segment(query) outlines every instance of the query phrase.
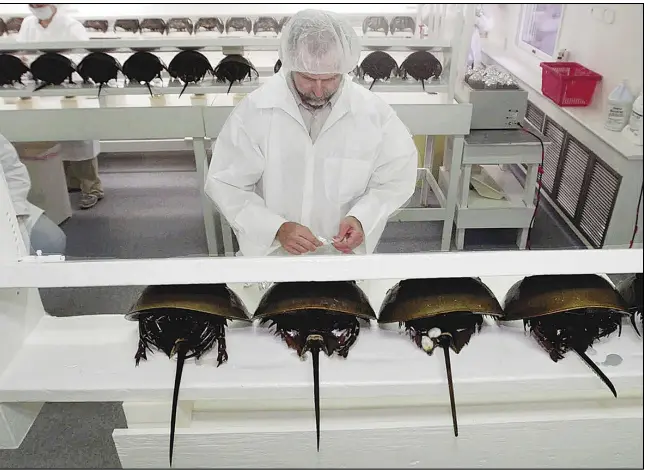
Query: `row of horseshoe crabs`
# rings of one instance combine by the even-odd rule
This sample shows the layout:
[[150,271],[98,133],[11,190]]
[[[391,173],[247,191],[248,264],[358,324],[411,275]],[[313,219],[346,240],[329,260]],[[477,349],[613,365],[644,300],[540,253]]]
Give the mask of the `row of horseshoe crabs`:
[[[118,78],[120,72],[131,82],[145,84],[152,94],[150,84],[156,77],[162,79],[162,72],[167,71],[172,79],[184,82],[180,97],[189,83],[200,83],[209,73],[219,82],[229,83],[228,93],[234,83],[249,79],[259,78],[259,74],[254,65],[246,58],[239,54],[226,54],[213,69],[209,59],[200,51],[187,49],[176,54],[167,66],[157,55],[150,51],[142,50],[136,51],[122,64],[113,56],[105,52],[97,51],[87,54],[77,65],[69,57],[57,52],[47,52],[38,56],[29,66],[18,57],[8,53],[0,54],[0,86],[22,84],[23,76],[29,72],[39,84],[35,91],[51,85],[61,85],[66,82],[73,84],[73,75],[76,71],[85,83],[99,84],[98,97],[103,86]],[[373,51],[350,73],[363,81],[367,75],[373,80],[369,88],[371,89],[377,80],[389,80],[393,77],[399,77],[405,81],[409,77],[421,82],[424,91],[425,81],[432,79],[438,80],[442,72],[442,65],[434,55],[426,51],[417,51],[410,54],[399,67],[396,62],[388,53],[381,51]],[[274,66],[274,73],[278,73],[283,65],[279,59]]]
[[[419,349],[431,356],[437,348],[442,349],[445,361],[454,433],[458,435],[450,350],[458,354],[481,329],[485,316],[492,316],[498,323],[523,320],[525,327],[555,362],[573,349],[617,396],[613,384],[585,353],[594,342],[620,329],[622,316],[630,314],[642,323],[642,273],[625,282],[618,290],[602,277],[595,275],[530,276],[523,279],[509,289],[502,307],[489,288],[476,278],[417,279],[403,280],[389,290],[380,309],[378,323],[398,323]],[[319,363],[320,353],[346,358],[361,330],[361,323],[378,319],[365,294],[354,281],[274,283],[265,293],[252,317],[238,296],[225,285],[193,285],[149,286],[142,293],[126,317],[139,323],[139,343],[135,357],[136,365],[147,358],[147,352],[161,351],[170,358],[178,357],[172,406],[169,459],[172,463],[176,410],[183,365],[186,359],[199,358],[217,345],[218,354],[217,367],[227,361],[226,326],[228,320],[257,321],[273,330],[300,357],[312,356],[317,449],[320,445]]]
[[99,85],[98,97],[102,87],[112,80],[117,79],[119,71],[131,82],[144,83],[152,94],[150,83],[156,78],[162,79],[163,70],[167,71],[171,78],[183,82],[184,86],[179,96],[183,94],[188,84],[200,82],[207,74],[211,74],[218,82],[229,82],[228,93],[234,82],[260,76],[249,60],[238,54],[228,54],[213,68],[206,56],[197,50],[183,50],[174,56],[168,66],[156,55],[148,51],[136,51],[122,64],[113,56],[104,52],[92,52],[85,56],[77,65],[65,55],[54,52],[48,52],[40,55],[28,66],[17,56],[10,54],[0,54],[0,86],[22,83],[22,78],[28,71],[39,84],[34,92],[50,85],[60,85],[67,81],[73,84],[73,75],[76,71],[85,83],[92,82]]

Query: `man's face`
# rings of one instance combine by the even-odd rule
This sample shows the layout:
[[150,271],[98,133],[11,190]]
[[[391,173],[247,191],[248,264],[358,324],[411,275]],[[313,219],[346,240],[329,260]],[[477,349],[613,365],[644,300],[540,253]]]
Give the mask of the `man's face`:
[[341,82],[342,74],[311,74],[299,72],[293,72],[292,77],[295,87],[303,103],[313,108],[319,108],[327,104],[332,97],[337,91]]

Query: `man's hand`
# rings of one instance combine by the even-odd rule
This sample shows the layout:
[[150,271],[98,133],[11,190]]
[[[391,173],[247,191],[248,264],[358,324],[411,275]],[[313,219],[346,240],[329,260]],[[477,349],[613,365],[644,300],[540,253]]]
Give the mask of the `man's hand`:
[[292,222],[284,222],[281,226],[277,233],[276,237],[286,251],[291,254],[298,255],[309,252],[313,252],[319,247],[323,245],[312,233],[308,228],[300,224]]
[[364,240],[364,232],[361,223],[354,217],[349,216],[344,218],[340,225],[338,235],[333,240],[333,246],[338,250],[346,254],[351,254],[353,250],[362,244]]

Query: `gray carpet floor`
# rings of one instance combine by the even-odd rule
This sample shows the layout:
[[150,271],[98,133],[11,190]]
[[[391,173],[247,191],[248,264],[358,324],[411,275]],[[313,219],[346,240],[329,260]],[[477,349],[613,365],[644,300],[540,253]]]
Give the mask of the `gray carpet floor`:
[[[68,238],[69,258],[133,258],[205,255],[207,250],[196,175],[191,154],[186,152],[172,154],[100,155],[100,170],[107,197],[91,210],[77,211],[62,226]],[[0,468],[119,468],[120,463],[111,438],[113,428],[126,428],[126,423],[120,403],[47,403],[20,448],[16,450],[0,450]],[[42,289],[41,293],[46,311],[55,316],[94,314],[110,314],[124,312],[132,303],[143,287],[109,287]],[[439,250],[442,227],[440,223],[389,223],[377,251],[384,253],[400,253]],[[542,203],[531,237],[533,249],[570,248],[581,247],[581,243],[546,204]],[[516,249],[517,230],[492,229],[488,230],[467,230],[464,250]],[[78,195],[71,194],[72,202],[75,208]]]

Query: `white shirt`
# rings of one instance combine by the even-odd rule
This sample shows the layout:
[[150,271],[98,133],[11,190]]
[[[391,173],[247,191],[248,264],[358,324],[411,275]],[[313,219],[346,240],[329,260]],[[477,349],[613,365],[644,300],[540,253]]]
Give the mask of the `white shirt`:
[[314,140],[284,75],[278,73],[241,101],[231,113],[214,144],[205,190],[236,233],[243,256],[266,256],[272,254],[287,254],[274,237],[283,222],[292,221],[308,227],[315,236],[330,239],[338,234],[340,222],[347,216],[353,216],[361,222],[366,240],[354,253],[373,253],[388,220],[413,195],[417,177],[418,153],[410,133],[389,105],[375,94],[343,77],[339,96]]

